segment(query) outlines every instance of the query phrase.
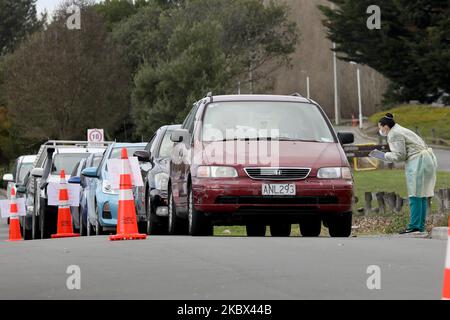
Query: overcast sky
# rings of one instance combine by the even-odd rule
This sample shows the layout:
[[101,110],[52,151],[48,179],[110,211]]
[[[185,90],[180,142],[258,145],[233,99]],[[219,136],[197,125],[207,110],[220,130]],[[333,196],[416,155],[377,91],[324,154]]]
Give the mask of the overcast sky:
[[50,16],[54,9],[56,9],[60,3],[64,1],[65,0],[37,0],[36,5],[37,3],[37,9],[38,15],[44,11],[46,9]]

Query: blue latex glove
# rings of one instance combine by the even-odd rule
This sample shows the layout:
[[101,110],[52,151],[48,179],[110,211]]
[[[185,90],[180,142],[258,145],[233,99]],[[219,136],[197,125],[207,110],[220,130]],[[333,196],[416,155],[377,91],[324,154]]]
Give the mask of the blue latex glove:
[[385,155],[385,153],[379,150],[376,149],[372,151],[369,154],[369,156],[377,159],[383,160],[385,161],[386,160]]

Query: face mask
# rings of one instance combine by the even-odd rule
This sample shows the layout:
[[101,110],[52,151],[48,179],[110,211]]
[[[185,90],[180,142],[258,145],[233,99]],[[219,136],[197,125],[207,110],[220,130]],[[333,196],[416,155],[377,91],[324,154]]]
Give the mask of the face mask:
[[385,133],[380,129],[379,132],[380,135],[384,137],[385,137],[388,135]]

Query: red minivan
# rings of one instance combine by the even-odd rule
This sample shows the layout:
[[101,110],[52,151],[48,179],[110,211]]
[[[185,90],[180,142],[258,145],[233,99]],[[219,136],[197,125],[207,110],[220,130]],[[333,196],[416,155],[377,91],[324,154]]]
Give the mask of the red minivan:
[[333,237],[350,237],[352,224],[353,179],[349,164],[341,144],[354,143],[353,133],[336,133],[323,110],[316,102],[299,96],[255,95],[237,95],[215,96],[210,95],[195,103],[181,128],[172,133],[171,138],[175,144],[170,166],[169,195],[169,234],[213,235],[213,225],[246,225],[247,236],[265,236],[267,224],[272,236],[290,236],[292,224],[299,224],[302,236],[316,237],[321,234],[322,221]]

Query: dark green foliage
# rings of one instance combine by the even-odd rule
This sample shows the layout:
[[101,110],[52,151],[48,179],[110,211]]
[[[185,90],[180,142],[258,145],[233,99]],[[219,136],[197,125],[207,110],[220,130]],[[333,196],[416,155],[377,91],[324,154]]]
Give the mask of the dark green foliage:
[[[391,80],[392,84],[388,93],[389,100],[405,101],[412,100],[418,100],[422,102],[432,102],[444,92],[450,92],[450,81],[448,75],[450,71],[450,1],[444,0],[330,0],[339,8],[333,11],[330,7],[319,6],[325,16],[324,24],[328,29],[329,38],[337,44],[336,50],[342,59],[368,65],[381,73]],[[369,16],[366,12],[369,5],[378,5],[381,9],[381,18],[382,24],[380,30],[368,30],[366,23]]]

